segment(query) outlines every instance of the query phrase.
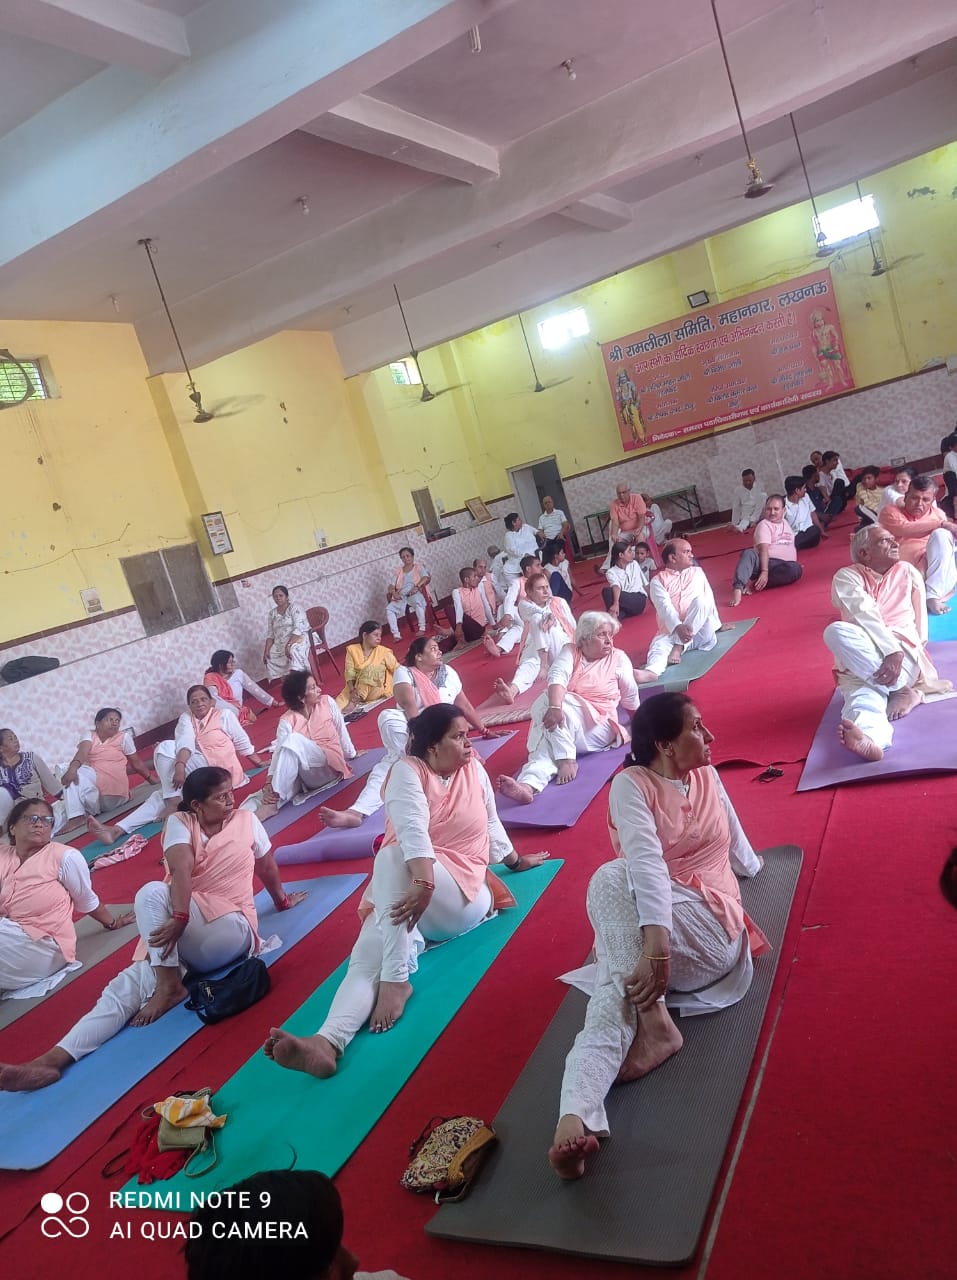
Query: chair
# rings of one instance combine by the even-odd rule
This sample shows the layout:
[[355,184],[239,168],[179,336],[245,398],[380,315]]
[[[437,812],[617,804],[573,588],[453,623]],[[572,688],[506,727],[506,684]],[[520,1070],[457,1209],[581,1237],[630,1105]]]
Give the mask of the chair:
[[328,609],[323,606],[316,606],[306,610],[306,616],[309,629],[310,658],[316,678],[320,679],[319,663],[320,657],[323,652],[327,654],[332,662],[337,674],[341,673],[333,653],[327,641],[325,631],[330,616]]

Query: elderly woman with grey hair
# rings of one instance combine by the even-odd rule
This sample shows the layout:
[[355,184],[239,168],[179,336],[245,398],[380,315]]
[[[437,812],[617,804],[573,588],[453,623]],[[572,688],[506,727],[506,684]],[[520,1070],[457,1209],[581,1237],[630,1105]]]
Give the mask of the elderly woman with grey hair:
[[547,690],[532,706],[532,720],[527,742],[529,758],[515,779],[504,774],[497,779],[498,790],[519,803],[531,803],[554,777],[561,786],[577,777],[577,755],[605,750],[623,743],[627,733],[618,720],[619,703],[632,712],[639,706],[639,692],[630,658],[614,646],[614,637],[620,629],[619,621],[606,612],[587,611],[578,620],[574,642],[564,647],[548,669]]

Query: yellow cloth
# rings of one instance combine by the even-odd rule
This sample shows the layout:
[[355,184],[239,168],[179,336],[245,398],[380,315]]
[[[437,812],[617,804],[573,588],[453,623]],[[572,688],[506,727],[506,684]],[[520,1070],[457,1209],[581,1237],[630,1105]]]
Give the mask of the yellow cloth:
[[345,676],[346,686],[335,700],[340,710],[350,702],[349,684],[354,686],[356,700],[361,703],[373,702],[392,696],[393,690],[392,676],[398,665],[397,659],[390,649],[379,645],[367,655],[360,643],[347,646],[345,658]]
[[172,1095],[154,1105],[155,1112],[165,1119],[176,1128],[185,1128],[198,1127],[220,1129],[226,1122],[227,1116],[216,1116],[209,1106],[207,1097],[183,1097]]

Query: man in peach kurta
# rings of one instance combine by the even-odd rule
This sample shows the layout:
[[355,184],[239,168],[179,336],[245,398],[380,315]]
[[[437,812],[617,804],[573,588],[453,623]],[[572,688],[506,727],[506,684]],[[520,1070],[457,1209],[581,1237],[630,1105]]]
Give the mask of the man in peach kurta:
[[693,548],[688,541],[678,538],[667,542],[662,550],[663,567],[650,583],[649,594],[657,614],[658,630],[650,645],[644,671],[635,674],[639,681],[658,678],[667,666],[680,663],[683,654],[687,649],[711,650],[717,642],[717,633],[722,627],[711,587],[702,569],[694,564]]
[[647,507],[641,495],[637,493],[632,493],[628,484],[623,482],[616,486],[616,497],[609,505],[609,545],[608,554],[604,563],[599,569],[603,573],[609,567],[612,547],[616,541],[635,542],[644,539],[647,514]]
[[957,532],[957,523],[950,521],[936,505],[937,485],[931,476],[919,476],[912,480],[906,494],[897,502],[883,507],[878,518],[880,526],[894,536],[900,546],[900,559],[915,566],[925,579],[928,613],[939,614],[950,612],[946,602],[957,588],[957,568],[954,536]]
[[845,700],[839,736],[846,747],[868,761],[880,760],[893,739],[892,722],[910,713],[923,702],[953,695],[951,682],[940,679],[927,653],[927,620],[922,579],[915,566],[902,560],[897,542],[886,529],[872,525],[854,534],[851,544],[852,565],[838,571],[832,580],[832,602],[841,614],[841,621],[828,625],[823,638],[834,656],[836,680]]

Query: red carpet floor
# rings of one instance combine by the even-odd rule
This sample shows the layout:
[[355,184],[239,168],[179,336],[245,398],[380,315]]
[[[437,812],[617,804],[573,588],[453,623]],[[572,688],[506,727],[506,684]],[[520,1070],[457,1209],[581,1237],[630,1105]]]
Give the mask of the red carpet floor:
[[[753,597],[725,617],[758,616],[760,624],[691,690],[713,731],[723,777],[753,844],[800,843],[806,856],[767,1018],[709,1234],[689,1276],[719,1280],[753,1277],[890,1280],[913,1274],[934,1279],[954,1275],[957,1150],[951,1082],[957,1039],[951,983],[957,946],[957,917],[938,895],[936,875],[956,836],[953,778],[905,779],[795,795],[802,760],[833,686],[821,631],[831,616],[828,580],[845,559],[848,525],[803,558],[806,574],[798,586]],[[465,1112],[492,1117],[564,995],[554,976],[583,959],[590,945],[583,895],[590,872],[609,856],[603,791],[573,830],[516,835],[521,851],[544,846],[566,860],[566,868],[337,1180],[345,1202],[348,1240],[368,1270],[390,1266],[414,1280],[635,1275],[623,1266],[429,1240],[421,1231],[434,1206],[398,1187],[409,1143],[431,1115]],[[0,1253],[6,1274],[51,1274],[67,1265],[73,1280],[98,1280],[106,1264],[134,1267],[140,1280],[167,1280],[182,1273],[175,1241],[109,1240],[114,1222],[140,1224],[143,1215],[108,1208],[108,1194],[123,1182],[99,1176],[104,1162],[127,1145],[141,1106],[175,1088],[218,1086],[258,1046],[271,1020],[284,1019],[347,953],[355,932],[354,907],[346,903],[274,973],[274,989],[255,1010],[195,1037],[43,1171],[0,1175]],[[19,1059],[47,1047],[126,959],[117,955],[0,1034],[0,1060]],[[84,1240],[46,1241],[40,1234],[39,1196],[51,1190],[89,1194],[91,1231]],[[106,901],[129,901],[139,884],[159,873],[157,840],[136,860],[96,873],[95,886]],[[727,599],[734,554],[746,541],[724,531],[710,531],[695,540],[721,606]],[[473,701],[481,701],[501,668],[476,649],[456,664]],[[647,616],[625,623],[621,647],[641,658],[654,624]],[[525,730],[494,758],[493,774],[520,764]],[[369,868],[367,862],[293,868],[296,877]],[[357,746],[375,742],[375,716],[354,725]],[[308,814],[280,837],[291,842],[313,830],[316,818]],[[784,777],[762,784],[756,775],[770,760],[783,761]],[[588,562],[575,568],[592,604],[597,581]],[[254,726],[256,743],[270,740],[274,712]]]

